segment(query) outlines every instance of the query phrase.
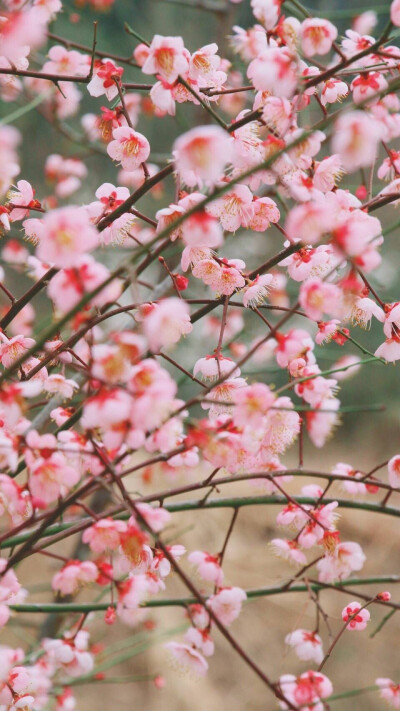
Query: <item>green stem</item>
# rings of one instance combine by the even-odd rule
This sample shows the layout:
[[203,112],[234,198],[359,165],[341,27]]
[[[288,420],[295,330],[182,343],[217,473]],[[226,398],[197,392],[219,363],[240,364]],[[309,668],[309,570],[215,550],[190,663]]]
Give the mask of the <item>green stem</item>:
[[[254,497],[241,497],[208,499],[207,501],[199,500],[193,500],[164,505],[165,509],[172,513],[176,513],[184,511],[223,508],[229,508],[236,509],[248,506],[263,505],[286,505],[288,500],[284,497],[276,496],[258,496]],[[324,504],[331,503],[336,500],[341,508],[364,510],[396,517],[400,517],[400,509],[369,502],[361,502],[349,499],[330,498],[332,499],[324,499]],[[28,540],[34,531],[30,531],[10,538],[0,543],[0,549],[10,549]],[[76,522],[66,523],[49,526],[46,531],[45,538],[49,537],[67,530],[74,526]],[[315,498],[300,496],[293,496],[292,499],[300,504],[315,504]],[[130,513],[120,513],[113,518],[120,520],[129,519]],[[310,476],[310,472],[301,472],[297,475],[304,476]],[[326,476],[317,472],[314,476]],[[216,480],[217,486],[222,483]],[[85,523],[81,519],[78,523]],[[258,478],[256,473],[253,478]],[[336,477],[339,481],[342,477]]]
[[[68,603],[64,604],[60,603],[22,603],[9,606],[12,611],[24,613],[83,613],[105,611],[110,607],[110,603]],[[282,594],[298,592],[319,591],[326,589],[324,584],[314,583],[309,585],[302,584],[292,585],[291,587],[277,586],[265,588],[251,589],[246,591],[247,599],[254,599]],[[400,583],[400,576],[380,576],[378,577],[349,579],[334,583],[328,587],[340,589],[348,587],[359,586],[373,584]],[[182,607],[198,602],[194,597],[186,597],[184,598],[173,598],[167,599],[151,600],[143,604],[143,607],[151,608],[181,606]]]

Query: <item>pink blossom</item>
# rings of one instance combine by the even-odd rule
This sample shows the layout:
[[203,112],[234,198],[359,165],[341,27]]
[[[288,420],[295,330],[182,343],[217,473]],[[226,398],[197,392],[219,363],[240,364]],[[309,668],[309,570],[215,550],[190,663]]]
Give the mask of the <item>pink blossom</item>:
[[128,171],[134,171],[143,163],[147,160],[150,154],[150,144],[144,135],[127,126],[122,126],[117,128],[113,129],[112,133],[113,139],[107,146],[107,152],[112,159],[122,165],[123,168]]
[[[280,687],[285,697],[293,704],[299,707],[303,707],[308,711],[323,711],[324,704],[319,702],[332,694],[333,688],[329,679],[323,674],[319,672],[307,671],[297,678],[293,675],[287,674],[280,677],[279,682]],[[284,701],[280,703],[281,708],[286,709],[288,708]]]
[[386,362],[394,362],[400,359],[400,342],[396,339],[390,338],[385,340],[383,344],[381,344],[375,352],[374,355],[379,358],[383,358]]
[[190,310],[188,305],[180,299],[172,297],[153,305],[153,307],[143,322],[143,330],[152,351],[156,352],[163,347],[168,347],[178,342],[182,335],[186,335],[192,331],[192,325],[190,321]]
[[0,361],[5,368],[11,367],[13,363],[17,361],[30,349],[35,345],[34,339],[20,335],[15,336],[9,340],[4,333],[0,332]]
[[255,87],[259,91],[266,91],[271,92],[274,96],[281,97],[291,98],[295,92],[298,79],[298,70],[294,55],[287,47],[269,47],[260,53],[249,65],[247,75],[252,81]]
[[177,79],[179,75],[187,72],[189,65],[189,54],[185,48],[182,37],[168,37],[155,34],[148,49],[148,53],[142,66],[142,72],[145,74],[155,74],[165,81],[171,84]]
[[352,25],[352,29],[356,32],[362,35],[367,34],[373,30],[376,25],[378,21],[377,15],[374,10],[367,10],[354,18]]
[[262,424],[263,418],[274,403],[276,398],[268,386],[262,383],[257,383],[238,389],[235,393],[234,398],[235,406],[233,416],[235,424],[240,427],[252,427],[256,428]]
[[229,626],[239,615],[241,611],[243,601],[247,599],[245,591],[238,587],[226,587],[220,589],[217,593],[209,598],[208,603],[209,607],[218,618],[222,624]]
[[66,495],[71,488],[78,482],[80,475],[76,469],[68,465],[66,459],[61,453],[56,452],[48,456],[39,457],[35,459],[30,467],[30,474],[29,483],[30,489],[35,505],[43,507],[55,501],[61,496]]
[[185,220],[181,228],[182,238],[185,245],[192,248],[201,247],[217,248],[223,245],[223,232],[220,224],[218,220],[210,214],[204,211],[198,211]]
[[361,570],[364,564],[366,557],[358,543],[354,542],[344,542],[338,544],[335,548],[332,554],[327,554],[322,560],[318,561],[317,566],[319,574],[318,579],[322,582],[330,583],[336,580],[349,577],[351,572]]
[[361,167],[369,166],[374,160],[378,143],[382,135],[382,129],[379,123],[363,112],[359,111],[352,111],[342,115],[336,122],[332,146],[333,152],[339,154],[344,168],[349,172],[353,172]]
[[95,248],[98,244],[98,233],[90,223],[85,209],[73,206],[69,206],[47,212],[43,219],[43,228],[41,232],[39,245],[36,252],[38,258],[48,261],[59,267],[72,267],[77,264],[81,255]]
[[291,329],[285,334],[280,333],[275,334],[277,343],[275,347],[275,354],[278,365],[283,368],[287,367],[292,360],[301,357],[306,358],[307,362],[311,364],[315,363],[315,358],[312,352],[315,345],[308,332],[303,329]]
[[272,274],[266,275],[258,276],[246,286],[243,292],[243,304],[247,307],[255,308],[265,301],[274,282],[274,277]]
[[321,94],[321,102],[324,107],[329,103],[334,103],[341,100],[348,95],[349,91],[347,84],[343,81],[339,79],[332,77],[323,83]]
[[209,656],[213,655],[214,651],[214,643],[211,638],[209,634],[206,630],[195,627],[190,627],[185,634],[185,638],[186,642],[199,651],[205,656]]
[[[237,289],[242,288],[245,284],[245,279],[240,271],[245,265],[242,260],[220,260],[220,262],[210,258],[211,259],[203,259],[195,264],[193,271],[193,276],[202,280],[206,284],[216,291],[221,294],[228,295],[232,294]],[[238,265],[239,269],[235,267]]]
[[234,52],[239,53],[243,60],[248,61],[258,56],[260,52],[267,48],[267,42],[265,30],[261,25],[257,24],[246,30],[237,25],[233,26],[233,35],[230,39]]
[[319,665],[323,659],[322,639],[317,633],[308,631],[303,629],[297,629],[285,636],[285,641],[289,646],[293,647],[299,659],[305,661],[312,660]]
[[253,216],[253,195],[247,186],[239,184],[233,187],[231,191],[227,191],[222,197],[214,201],[208,205],[207,209],[210,214],[220,219],[223,228],[228,231],[234,232],[241,226],[247,227]]
[[395,455],[389,460],[388,464],[388,468],[389,482],[391,487],[395,489],[400,488],[400,455]]
[[53,45],[49,50],[47,55],[49,59],[43,66],[43,72],[54,74],[61,74],[81,76],[85,76],[88,72],[88,67],[87,56],[86,56],[75,50],[70,50],[60,45]]
[[306,413],[306,425],[308,434],[314,446],[320,448],[324,446],[327,440],[331,436],[334,429],[339,423],[339,418],[337,412],[340,406],[340,401],[332,396],[320,401],[314,411]]
[[92,654],[87,650],[88,644],[88,633],[84,630],[79,630],[73,640],[67,639],[47,639],[43,640],[43,647],[50,662],[54,664],[57,669],[62,669],[69,677],[77,677],[88,674],[92,671],[94,664],[94,660]]
[[96,565],[90,561],[70,561],[57,573],[53,576],[52,583],[52,589],[59,592],[63,595],[68,595],[75,594],[83,586],[93,582],[98,578],[98,569]]
[[118,298],[121,292],[121,282],[117,280],[112,281],[102,288],[102,284],[108,281],[110,274],[109,270],[89,255],[78,255],[72,268],[64,269],[57,273],[49,283],[48,292],[56,307],[63,314],[75,306],[85,294],[98,290],[98,293],[91,298],[91,303],[99,307]]
[[297,205],[290,211],[286,219],[285,226],[285,230],[288,234],[289,238],[294,242],[300,241],[305,245],[313,245],[321,239],[324,234],[330,231],[332,224],[332,218],[327,212],[325,207],[323,201],[312,201]]
[[315,18],[308,18],[301,24],[301,37],[302,49],[306,57],[314,56],[315,54],[322,55],[329,53],[332,47],[332,43],[336,40],[338,32],[336,28],[332,23],[325,19]]
[[212,355],[208,355],[196,361],[193,369],[193,373],[196,377],[200,375],[206,381],[211,382],[218,379],[223,376],[226,376],[229,372],[233,375],[240,375],[240,369],[235,367],[234,361],[219,354],[214,354]]
[[222,586],[224,575],[219,563],[219,559],[218,556],[213,556],[208,553],[201,551],[194,551],[187,556],[189,562],[197,567],[197,573],[202,579],[213,583],[218,587]]
[[355,323],[356,323],[363,328],[369,328],[372,317],[373,316],[383,323],[385,316],[384,311],[371,299],[367,297],[362,298],[357,298],[352,311],[352,317]]
[[202,654],[193,647],[186,644],[175,642],[169,642],[164,645],[166,649],[168,649],[171,654],[174,661],[178,668],[185,672],[189,671],[201,677],[206,675],[208,668],[208,664]]
[[170,521],[171,519],[171,514],[167,510],[160,506],[156,507],[153,507],[148,504],[142,503],[138,503],[137,508],[139,512],[143,517],[151,530],[157,533],[161,532]]
[[88,83],[87,88],[91,96],[96,97],[105,95],[109,101],[112,101],[118,94],[117,84],[121,81],[121,77],[124,71],[121,67],[117,67],[111,60],[102,60],[101,64],[96,69],[90,82]]
[[348,630],[355,630],[360,631],[365,629],[370,618],[370,612],[366,609],[361,609],[361,605],[356,601],[355,601],[348,604],[342,611],[342,618],[344,622],[348,622],[347,627]]
[[[213,388],[210,392],[209,399],[214,401],[214,404],[206,403],[202,403],[202,408],[209,410],[209,414],[210,418],[215,418],[222,414],[230,414],[232,409],[230,403],[234,402],[237,390],[243,388],[247,382],[243,378],[237,377],[231,377],[226,379],[221,383]],[[232,375],[236,376],[236,372]]]
[[400,25],[400,0],[393,0],[390,7],[390,17],[391,21],[394,25],[399,27]]
[[[400,707],[400,684],[397,684],[389,678],[376,678],[375,683],[380,689],[380,697],[390,705],[394,708],[399,709]],[[400,24],[400,15],[399,16],[399,26]],[[400,7],[398,12],[400,13]]]
[[181,135],[174,143],[173,150],[176,170],[185,184],[191,187],[215,184],[222,176],[225,167],[230,160],[231,154],[231,140],[228,134],[221,128],[217,126],[199,126]]
[[275,202],[271,199],[267,197],[263,197],[259,198],[255,198],[253,202],[253,213],[248,225],[249,228],[258,232],[263,232],[268,229],[271,223],[277,223],[280,218],[280,213]]
[[30,207],[40,207],[40,203],[34,199],[35,192],[29,182],[25,180],[21,180],[16,183],[17,190],[10,190],[8,194],[8,199],[12,206],[10,214],[10,220],[13,222],[20,220],[22,220],[28,216],[30,212]]
[[321,321],[324,313],[334,316],[340,315],[342,296],[342,292],[338,286],[324,282],[319,277],[313,277],[304,282],[300,288],[299,299],[301,305],[308,317],[316,321]]
[[91,550],[96,553],[102,553],[106,551],[115,550],[119,547],[121,534],[126,532],[127,528],[127,524],[125,522],[108,518],[104,518],[97,521],[91,526],[85,530],[82,536],[82,541],[90,546]]
[[305,555],[296,541],[291,541],[291,540],[275,538],[271,540],[271,546],[274,553],[277,557],[299,566],[306,565],[307,560]]
[[212,82],[215,73],[218,69],[221,61],[219,56],[217,55],[218,47],[214,42],[199,49],[191,55],[189,65],[189,77],[197,81],[202,80],[208,82]]
[[281,0],[251,0],[251,7],[255,18],[262,23],[266,30],[270,30],[274,28],[278,21],[281,10]]

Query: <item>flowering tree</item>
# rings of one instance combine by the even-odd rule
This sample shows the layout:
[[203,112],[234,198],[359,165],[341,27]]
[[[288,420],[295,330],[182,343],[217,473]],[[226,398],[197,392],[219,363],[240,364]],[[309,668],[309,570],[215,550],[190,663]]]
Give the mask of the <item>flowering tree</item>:
[[[400,487],[400,455],[390,451],[387,462],[372,462],[369,471],[359,471],[356,452],[352,463],[338,462],[332,471],[306,469],[303,460],[304,439],[321,449],[346,410],[338,398],[338,384],[363,367],[370,378],[383,364],[400,360],[400,305],[374,286],[383,239],[380,215],[400,200],[400,153],[390,145],[400,134],[400,50],[393,42],[400,24],[400,0],[392,2],[388,24],[371,37],[377,18],[371,10],[360,15],[341,38],[330,20],[311,16],[296,0],[250,0],[255,24],[247,29],[234,25],[227,50],[212,43],[189,52],[182,37],[157,35],[146,41],[127,24],[134,54],[125,57],[100,51],[94,25],[92,46],[87,47],[48,31],[61,9],[61,0],[4,0],[0,29],[0,90],[3,101],[17,103],[0,126],[0,221],[5,238],[0,279],[5,304],[0,319],[0,517],[0,624],[4,635],[27,614],[48,613],[36,643],[15,648],[6,642],[0,646],[0,709],[75,709],[75,685],[108,679],[95,638],[98,628],[113,624],[151,635],[150,608],[183,607],[183,637],[169,639],[164,647],[178,664],[203,677],[211,664],[218,633],[261,680],[281,709],[324,711],[334,701],[366,690],[335,688],[335,655],[352,631],[364,631],[381,607],[386,615],[378,628],[400,608],[386,589],[400,580],[377,569],[361,573],[367,559],[359,542],[340,539],[339,510],[356,509],[399,517],[389,499]],[[305,664],[305,672],[271,677],[266,660],[252,659],[232,626],[249,600],[291,593],[300,609],[307,599],[317,612],[314,628],[287,629],[282,621],[282,640]],[[40,196],[20,172],[18,151],[23,137],[11,123],[35,108],[60,133],[119,166],[116,182],[99,184],[91,201],[83,205],[79,193],[90,172],[90,162],[55,154],[46,157],[44,169],[52,194]],[[266,507],[279,506],[276,524],[285,530],[270,540],[270,552],[282,560],[282,584],[246,590],[223,572],[240,509],[251,506],[255,515]],[[207,549],[186,549],[171,522],[185,511],[195,512],[228,507],[233,512],[223,541],[209,540]],[[145,126],[149,114],[171,123],[180,103],[194,126],[176,134],[168,154],[155,165]],[[46,555],[58,566],[46,586],[46,602],[32,602],[24,560],[34,564]],[[395,708],[400,708],[400,686],[378,668],[370,685]],[[358,340],[356,327],[368,327],[373,318],[382,324],[381,344],[374,353]],[[73,133],[64,120],[79,113],[82,91],[93,97],[93,112],[81,115],[81,135]],[[239,1],[199,3],[199,7],[230,20]],[[317,364],[337,343],[346,353],[326,369]],[[168,588],[171,571],[186,591],[174,598]],[[24,270],[34,282],[30,288],[15,296]],[[334,614],[324,608],[324,590],[334,590]],[[234,256],[239,232],[245,237],[244,259]],[[36,298],[53,314],[43,324]],[[161,689],[165,681],[158,669],[150,676]],[[147,195],[146,213],[139,203]]]

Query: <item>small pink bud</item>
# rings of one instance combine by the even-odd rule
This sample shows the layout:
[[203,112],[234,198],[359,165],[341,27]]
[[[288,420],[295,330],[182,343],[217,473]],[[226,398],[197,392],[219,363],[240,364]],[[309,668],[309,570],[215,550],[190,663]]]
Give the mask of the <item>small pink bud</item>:
[[376,595],[376,599],[387,602],[391,600],[391,593],[387,591],[382,591],[384,592],[380,592]]
[[109,625],[113,625],[115,623],[116,619],[116,612],[114,607],[110,606],[106,610],[104,618],[105,623]]

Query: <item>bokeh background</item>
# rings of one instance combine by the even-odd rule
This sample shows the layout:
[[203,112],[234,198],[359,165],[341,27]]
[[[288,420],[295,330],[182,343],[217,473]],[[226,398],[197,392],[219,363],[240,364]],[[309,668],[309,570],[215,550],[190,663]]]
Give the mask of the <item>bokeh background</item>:
[[[155,625],[147,642],[143,642],[143,629],[131,630],[118,624],[109,629],[101,620],[93,625],[93,640],[106,647],[98,661],[99,667],[120,656],[122,662],[108,674],[137,676],[159,673],[167,679],[164,690],[157,690],[151,681],[121,685],[113,684],[83,685],[77,691],[79,711],[143,708],[153,711],[200,711],[241,710],[268,711],[276,707],[270,693],[216,633],[216,651],[207,677],[197,682],[172,668],[161,641],[174,633],[177,639],[185,622],[182,610],[169,608],[152,612],[149,618]],[[253,22],[248,0],[215,15],[190,0],[118,0],[106,13],[100,13],[65,0],[64,11],[52,28],[55,33],[90,46],[93,20],[98,20],[98,48],[128,57],[136,43],[123,29],[125,20],[146,39],[156,34],[182,35],[190,51],[216,40],[220,48],[219,54],[234,60],[227,37],[233,23],[246,27]],[[399,367],[370,364],[344,383],[340,396],[343,406],[383,404],[385,411],[343,414],[341,425],[322,452],[305,441],[305,467],[327,471],[338,461],[348,462],[364,472],[400,451]],[[285,634],[298,627],[314,628],[315,608],[305,595],[290,594],[248,602],[232,630],[245,649],[274,680],[280,673],[300,673],[307,668],[284,645]],[[24,137],[21,176],[33,183],[40,198],[51,191],[44,178],[44,162],[50,152],[84,159],[90,172],[80,192],[71,202],[84,203],[94,200],[94,192],[103,181],[117,182],[117,169],[106,155],[61,134],[34,110],[16,122]],[[326,666],[326,674],[334,681],[334,692],[371,685],[378,676],[397,678],[400,672],[399,619],[396,614],[376,636],[368,638],[385,614],[383,609],[373,608],[371,625],[365,633],[345,636]],[[290,570],[273,558],[267,542],[279,534],[275,521],[278,507],[242,509],[225,558],[226,583],[247,588],[276,585],[287,580]],[[343,509],[340,527],[342,539],[359,541],[368,557],[362,575],[399,573],[399,519]],[[176,515],[168,532],[169,540],[182,542],[189,550],[196,548],[215,551],[221,548],[231,515],[228,510]],[[196,122],[206,123],[208,116],[196,107],[180,105],[176,117],[158,118],[145,111],[137,127],[147,135],[152,148],[151,161],[161,166],[169,157],[174,138]],[[267,236],[238,235],[228,241],[226,250],[230,257],[243,257],[250,270],[281,247],[281,235],[272,227]],[[384,301],[399,299],[399,249],[400,227],[389,233],[382,251],[383,263],[374,275],[374,284]],[[378,6],[358,0],[349,3],[332,0],[307,4],[318,14],[336,22],[342,34],[350,24],[352,17],[367,9],[376,9],[380,20],[376,34],[387,21],[389,2]],[[53,561],[34,559],[21,566],[21,579],[33,592],[32,599],[49,600],[51,594],[44,582],[58,569]],[[9,643],[30,646],[41,632],[44,618],[15,618],[4,639]],[[180,346],[176,359],[191,368],[195,359],[216,345],[198,327],[195,332],[193,352]],[[384,706],[375,693],[337,701],[331,707],[345,711],[360,709],[371,711]],[[333,629],[339,629],[341,608],[354,598],[340,593],[323,592],[320,601],[331,616]],[[166,182],[163,196],[146,197],[139,206],[149,216],[174,198],[172,181]],[[316,351],[319,364],[326,369],[344,353],[339,346],[332,344]],[[276,370],[272,363],[258,367],[257,378],[280,386],[286,376]],[[373,351],[382,340],[380,326],[367,334],[356,328],[353,336]],[[81,113],[98,111],[105,101],[84,95]],[[51,318],[46,300],[35,301],[41,329]],[[379,214],[386,229],[399,220],[398,212],[390,206]],[[129,482],[131,490],[149,493],[161,483],[161,477],[146,488],[139,478]],[[22,273],[14,281],[15,293],[22,294],[31,283]],[[178,580],[168,580],[168,595],[186,595]],[[138,69],[128,67],[123,78],[133,82],[143,80]],[[246,320],[247,338],[251,339],[259,328],[250,314]],[[76,133],[82,132],[78,117],[67,120],[67,126]],[[356,188],[362,177],[352,174],[342,185]],[[0,113],[4,121],[15,108],[15,104],[3,104]],[[238,484],[231,488],[232,494],[248,493],[250,487]],[[296,451],[283,460],[288,467],[297,465]],[[71,539],[64,544],[63,553],[69,556],[75,544]],[[115,248],[110,260],[118,262],[124,249]],[[181,397],[188,396],[189,386],[182,384]],[[346,352],[359,353],[354,346],[346,346]],[[249,380],[256,369],[255,364],[249,366]],[[335,484],[331,494],[343,495]],[[289,490],[300,490],[298,479]],[[212,5],[212,0],[204,0],[203,6]],[[189,295],[198,294],[195,285]],[[149,280],[158,278],[155,270]],[[393,496],[392,506],[400,504]],[[371,585],[372,594],[380,589]]]

